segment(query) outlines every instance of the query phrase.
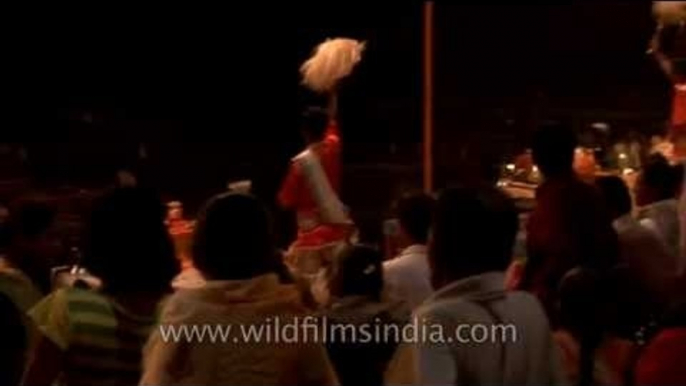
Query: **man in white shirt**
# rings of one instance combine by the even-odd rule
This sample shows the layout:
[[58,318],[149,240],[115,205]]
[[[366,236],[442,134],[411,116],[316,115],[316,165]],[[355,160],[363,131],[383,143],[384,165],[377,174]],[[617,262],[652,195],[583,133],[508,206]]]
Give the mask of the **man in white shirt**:
[[413,309],[420,305],[432,292],[426,246],[431,222],[433,199],[427,195],[419,194],[403,198],[398,204],[397,212],[399,223],[398,241],[403,249],[398,256],[391,260],[385,262],[383,266],[386,295],[391,299],[404,301]]
[[636,203],[641,207],[639,211],[639,219],[642,225],[654,231],[659,237],[665,246],[668,252],[677,262],[677,272],[682,274],[685,267],[683,262],[679,261],[680,251],[680,239],[681,235],[678,198],[681,182],[681,169],[670,165],[664,157],[658,154],[654,154],[650,157],[636,183]]
[[[400,347],[387,373],[387,384],[445,385],[553,385],[566,383],[562,373],[557,351],[544,310],[535,296],[525,292],[505,290],[503,272],[510,262],[518,221],[514,204],[505,194],[493,188],[481,189],[452,189],[443,193],[437,202],[433,224],[429,255],[432,285],[437,290],[414,313],[414,318],[431,330],[438,324],[445,335],[443,343],[431,339],[409,342]],[[502,334],[509,326],[510,334]]]
[[[600,191],[608,211],[613,220],[613,226],[617,233],[620,249],[620,263],[627,268],[632,277],[638,281],[637,286],[646,298],[636,299],[637,303],[642,300],[652,307],[669,303],[678,280],[677,271],[677,261],[668,251],[656,229],[646,226],[632,215],[632,202],[628,187],[620,177],[614,176],[605,176],[596,180],[596,185]],[[636,307],[637,312],[640,307]]]

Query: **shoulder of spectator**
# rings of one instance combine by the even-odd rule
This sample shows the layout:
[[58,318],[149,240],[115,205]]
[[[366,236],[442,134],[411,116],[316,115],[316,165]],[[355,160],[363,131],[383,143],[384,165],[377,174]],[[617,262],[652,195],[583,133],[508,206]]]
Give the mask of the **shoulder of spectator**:
[[412,314],[412,319],[420,322],[421,323],[440,323],[454,321],[459,315],[461,308],[467,304],[464,300],[458,299],[452,299],[447,301],[430,298],[416,308]]
[[388,284],[392,286],[396,286],[403,283],[407,283],[413,280],[412,277],[414,273],[403,261],[397,258],[393,258],[393,259],[385,261],[383,264],[383,271],[384,279]]
[[187,322],[192,318],[195,313],[195,306],[198,297],[202,293],[198,293],[203,289],[197,289],[180,289],[168,296],[160,303],[159,314],[159,322],[170,324]]
[[70,294],[74,291],[81,291],[73,288],[63,288],[55,291],[44,298],[35,305],[28,313],[29,318],[33,321],[35,328],[39,331],[61,349],[65,350],[69,345],[71,323],[68,306]]
[[537,318],[544,322],[547,326],[548,322],[546,314],[541,303],[535,295],[526,291],[517,290],[513,291],[509,291],[508,296],[515,304],[516,309],[525,311],[527,316],[533,318]]
[[650,218],[645,217],[640,219],[639,220],[639,224],[646,229],[652,232],[659,233],[659,229],[657,224],[654,220]]
[[383,271],[385,275],[395,275],[400,271],[401,271],[402,262],[396,257],[392,258],[383,262]]

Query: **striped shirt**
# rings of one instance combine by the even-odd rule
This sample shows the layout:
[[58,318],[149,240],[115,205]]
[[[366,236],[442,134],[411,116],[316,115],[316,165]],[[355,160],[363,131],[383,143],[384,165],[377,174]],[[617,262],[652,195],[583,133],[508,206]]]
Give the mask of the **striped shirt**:
[[30,312],[30,316],[44,335],[62,349],[65,354],[65,361],[59,380],[59,384],[76,385],[112,385],[137,384],[141,374],[141,354],[142,348],[156,320],[155,315],[136,315],[130,312],[110,298],[98,292],[74,288],[59,289],[41,301]]

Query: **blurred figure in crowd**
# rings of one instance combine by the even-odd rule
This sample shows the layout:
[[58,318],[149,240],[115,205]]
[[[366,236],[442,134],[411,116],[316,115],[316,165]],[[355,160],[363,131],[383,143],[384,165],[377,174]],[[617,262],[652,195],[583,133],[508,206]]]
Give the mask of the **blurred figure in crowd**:
[[610,267],[616,263],[618,252],[617,235],[612,227],[611,220],[604,208],[600,196],[594,187],[578,180],[572,168],[577,141],[574,132],[566,126],[556,124],[542,127],[535,134],[532,147],[534,160],[544,177],[544,181],[538,188],[536,194],[537,204],[529,219],[527,235],[527,252],[528,258],[521,287],[536,294],[542,302],[554,325],[555,317],[554,313],[558,283],[563,275],[575,266]]
[[[672,166],[661,154],[653,154],[646,163],[636,183],[636,202],[639,207],[639,218],[642,225],[655,232],[664,244],[669,254],[676,259],[680,254],[680,232],[679,203],[677,198],[680,192],[682,173],[679,168]],[[679,272],[683,272],[684,265],[681,261],[678,266]]]
[[593,183],[595,178],[595,174],[599,168],[596,159],[594,150],[583,147],[577,147],[575,150],[573,164],[573,169],[579,179],[587,183]]
[[[346,248],[337,260],[337,267],[331,281],[332,303],[323,313],[328,323],[359,328],[364,325],[395,326],[398,330],[409,321],[410,311],[403,302],[383,302],[381,295],[383,287],[382,254],[377,250],[370,247],[357,245]],[[390,334],[389,341],[354,342],[339,340],[327,344],[329,355],[336,369],[342,385],[382,385],[384,372],[400,339]]]
[[207,281],[204,287],[180,289],[171,296],[162,311],[159,328],[152,336],[146,347],[141,385],[204,385],[261,384],[334,385],[337,381],[323,345],[314,343],[314,339],[289,343],[266,339],[243,341],[238,328],[228,332],[227,340],[219,342],[188,339],[171,339],[162,335],[162,329],[196,326],[247,326],[261,328],[277,319],[282,326],[307,315],[298,290],[294,285],[281,283],[279,277],[281,270],[273,244],[269,217],[263,205],[252,196],[234,193],[228,193],[212,198],[201,212],[195,229],[193,251],[194,265],[200,270]]
[[[388,372],[388,384],[477,385],[513,384],[522,385],[563,384],[562,372],[552,335],[543,309],[537,299],[529,293],[517,291],[507,291],[504,286],[504,271],[511,260],[513,246],[518,225],[517,213],[513,201],[500,191],[490,187],[477,190],[461,188],[443,192],[437,202],[429,253],[433,287],[437,290],[412,316],[424,323],[444,325],[443,331],[455,331],[459,325],[484,326],[491,332],[494,326],[502,327],[498,336],[489,336],[480,343],[468,332],[459,337],[462,341],[445,344],[426,341],[410,345],[401,345]],[[503,333],[510,325],[510,334]]]
[[37,343],[31,356],[24,383],[28,385],[48,385],[56,381],[71,385],[122,384],[137,384],[141,373],[141,350],[157,318],[158,302],[170,289],[170,281],[177,271],[173,249],[164,224],[164,207],[156,195],[140,189],[127,188],[111,191],[95,203],[86,236],[87,245],[82,265],[103,281],[101,291],[77,288],[60,289],[46,297],[29,312],[40,332]]
[[292,268],[305,275],[313,275],[329,264],[339,245],[346,242],[351,231],[352,223],[339,197],[341,165],[340,155],[341,149],[340,136],[336,122],[330,120],[326,110],[318,108],[309,108],[303,115],[301,130],[308,147],[293,159],[278,196],[279,203],[283,208],[296,211],[298,234],[286,257]]
[[399,244],[403,249],[399,255],[391,260],[384,262],[383,267],[387,295],[392,299],[406,301],[410,307],[415,308],[421,304],[432,292],[427,255],[427,245],[432,216],[433,199],[426,195],[420,194],[406,197],[400,200],[397,209],[397,215],[399,222],[398,236]]
[[42,296],[50,291],[50,269],[57,264],[64,251],[61,241],[55,231],[55,212],[51,206],[43,201],[31,198],[19,201],[10,207],[9,219],[4,228],[2,237],[4,246],[0,252],[0,292],[8,296],[22,312],[28,311]]
[[613,225],[618,234],[620,250],[620,259],[619,263],[625,266],[637,280],[636,286],[639,286],[646,291],[643,300],[654,306],[668,303],[675,289],[676,280],[678,280],[677,271],[677,261],[674,256],[670,255],[656,232],[642,225],[633,215],[632,201],[629,190],[625,183],[621,178],[614,176],[607,176],[598,179],[596,183],[602,195],[606,207],[614,220]]
[[19,385],[26,360],[25,356],[25,352],[28,345],[27,333],[23,319],[23,312],[17,308],[13,301],[0,292],[0,343],[0,380],[0,385],[14,386]]

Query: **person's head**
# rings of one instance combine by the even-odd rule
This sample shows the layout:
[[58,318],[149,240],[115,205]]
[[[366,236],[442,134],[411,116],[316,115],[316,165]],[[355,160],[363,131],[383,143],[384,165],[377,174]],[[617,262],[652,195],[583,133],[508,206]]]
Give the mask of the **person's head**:
[[366,296],[375,299],[379,299],[383,288],[382,257],[381,252],[376,249],[369,246],[357,245],[353,245],[348,247],[341,252],[337,261],[330,284],[331,294],[335,297],[356,296]]
[[8,258],[19,268],[23,270],[44,290],[48,290],[50,268],[57,264],[59,259],[64,251],[62,243],[55,228],[55,219],[56,213],[50,204],[38,198],[28,198],[19,200],[11,205],[5,236],[8,247]]
[[577,140],[576,136],[572,129],[562,124],[547,124],[538,129],[534,135],[532,146],[532,150],[533,160],[543,174],[547,178],[563,175],[571,175],[573,171],[573,163]]
[[679,176],[679,169],[670,165],[668,161],[663,155],[657,153],[651,155],[645,164],[642,171],[637,180],[635,189],[637,205],[644,206],[660,201],[675,198],[678,192],[681,176]]
[[301,131],[304,138],[308,144],[315,143],[322,140],[329,122],[329,116],[326,110],[318,107],[308,107],[303,113],[301,119]]
[[414,194],[403,197],[397,204],[397,212],[400,228],[400,235],[406,245],[418,244],[427,244],[430,226],[431,226],[434,199],[426,194]]
[[614,219],[616,219],[632,212],[632,201],[629,190],[625,182],[620,177],[614,176],[605,176],[595,180],[595,182],[601,194],[609,215]]
[[271,221],[265,207],[253,196],[237,193],[226,193],[211,198],[200,213],[194,234],[193,249],[193,259],[196,267],[207,277],[212,280],[244,280],[268,273],[278,273],[275,249],[272,240]]
[[163,293],[170,289],[170,283],[177,271],[177,265],[172,244],[164,222],[165,208],[157,195],[150,191],[139,188],[119,188],[106,193],[95,202],[91,215],[86,237],[86,246],[83,264],[94,275],[102,279],[105,290],[111,293],[131,292],[150,293]]
[[441,193],[436,205],[430,243],[429,260],[432,272],[432,282],[435,288],[439,288],[453,281],[466,277],[491,271],[505,271],[511,260],[513,247],[518,226],[518,215],[513,201],[500,190],[490,187],[478,188],[452,188]]

